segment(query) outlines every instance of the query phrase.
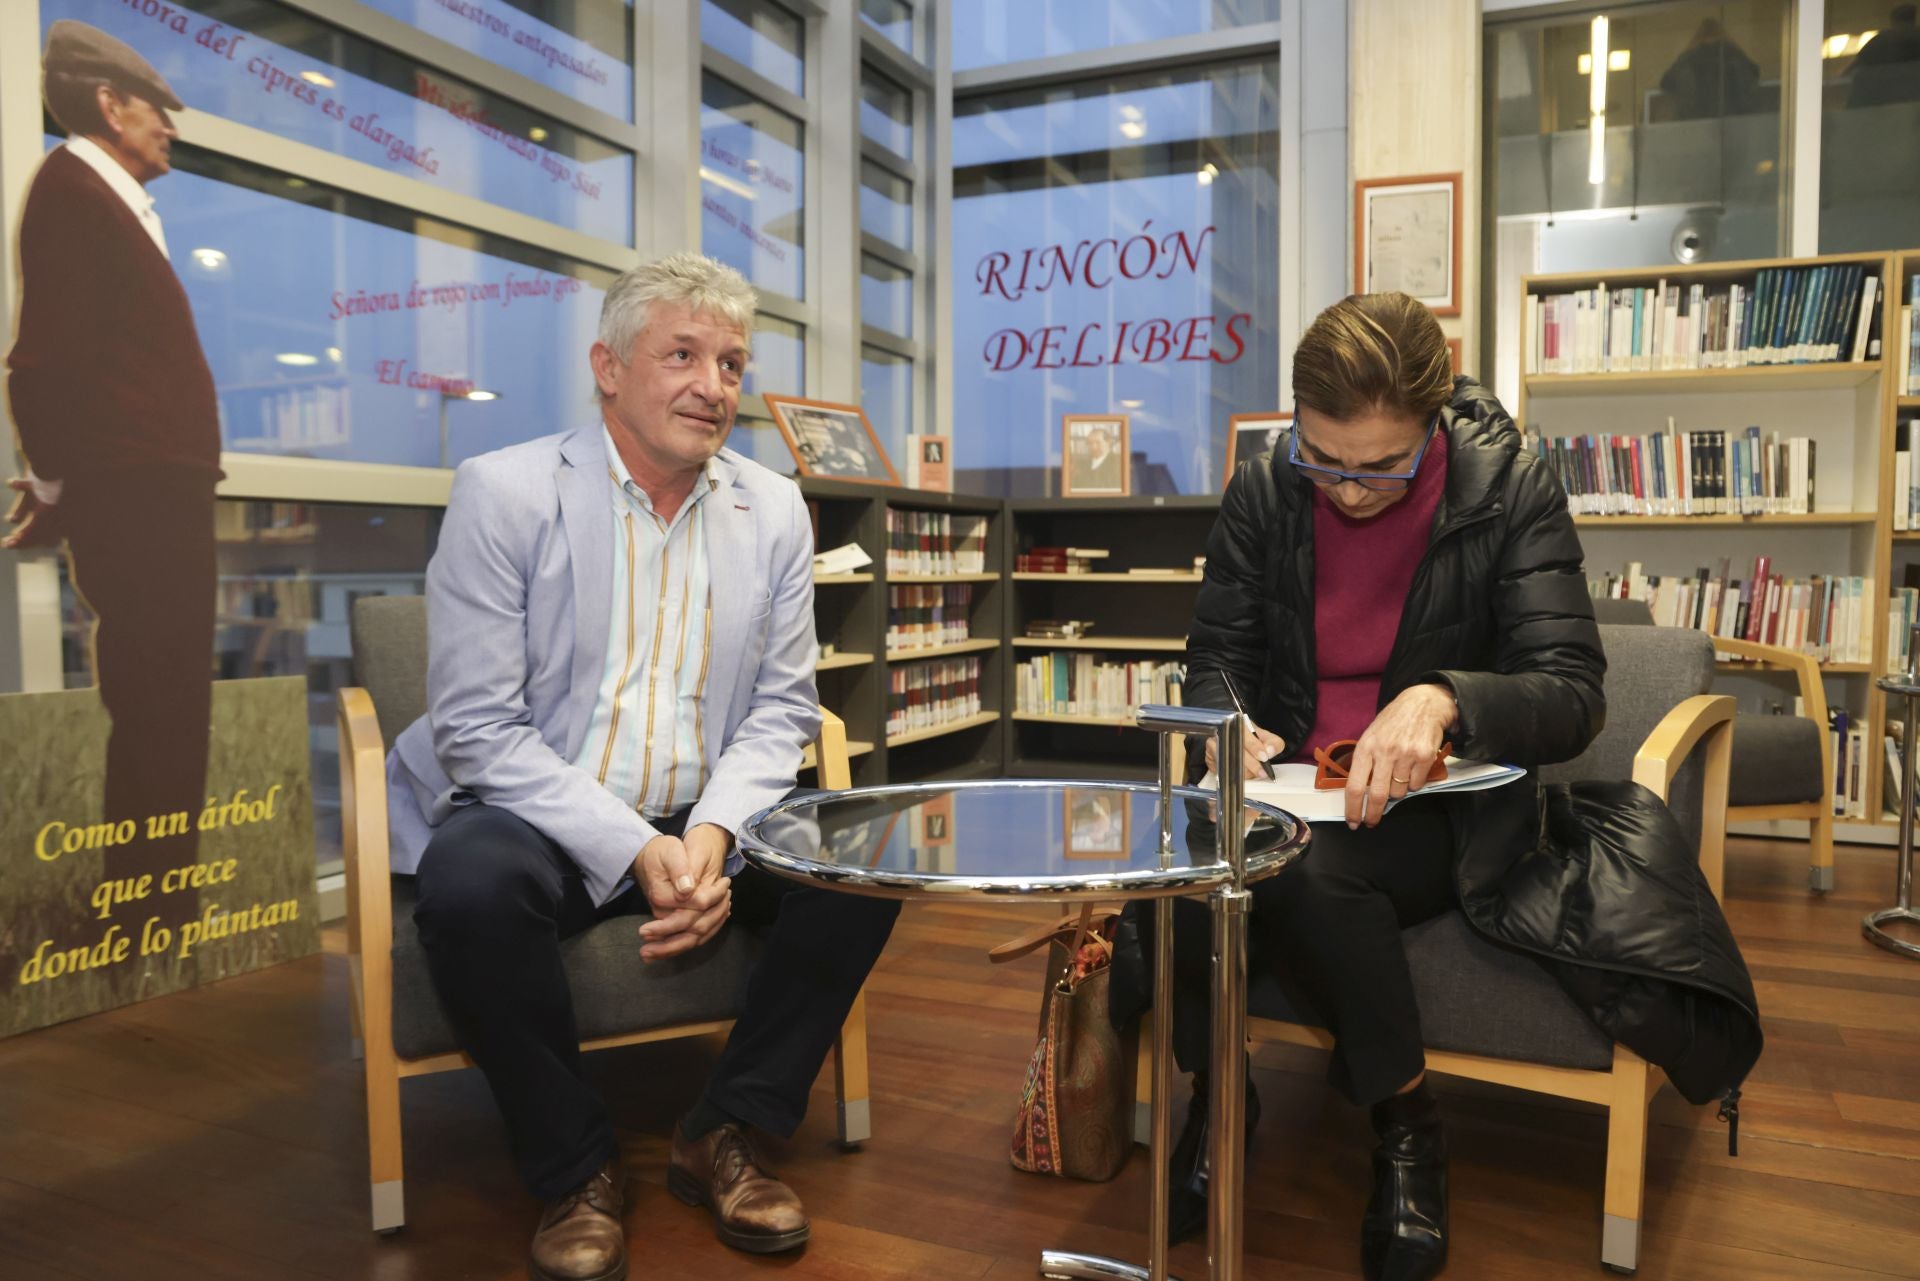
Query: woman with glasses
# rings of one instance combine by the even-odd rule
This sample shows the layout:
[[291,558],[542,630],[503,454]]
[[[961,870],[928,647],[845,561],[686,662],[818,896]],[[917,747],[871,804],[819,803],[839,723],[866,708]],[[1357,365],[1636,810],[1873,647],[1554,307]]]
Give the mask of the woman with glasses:
[[[1434,1276],[1444,1266],[1447,1237],[1446,1159],[1435,1102],[1425,1083],[1422,1030],[1400,931],[1456,906],[1454,870],[1495,806],[1532,806],[1532,789],[1517,787],[1385,808],[1422,787],[1445,743],[1458,755],[1533,767],[1576,757],[1603,725],[1603,659],[1565,493],[1493,396],[1470,379],[1453,377],[1442,329],[1426,306],[1398,293],[1353,296],[1323,311],[1303,337],[1293,359],[1293,425],[1271,452],[1238,465],[1212,532],[1188,644],[1187,702],[1245,709],[1252,724],[1243,753],[1250,778],[1272,760],[1315,761],[1314,749],[1353,740],[1332,762],[1346,771],[1346,823],[1316,824],[1307,857],[1254,889],[1251,965],[1268,967],[1336,1036],[1329,1081],[1352,1103],[1368,1107],[1380,1143],[1361,1237],[1365,1276],[1403,1281]],[[1182,1066],[1201,1074],[1174,1161],[1176,1235],[1204,1225],[1208,938],[1204,908],[1182,903],[1177,925],[1175,1047]]]

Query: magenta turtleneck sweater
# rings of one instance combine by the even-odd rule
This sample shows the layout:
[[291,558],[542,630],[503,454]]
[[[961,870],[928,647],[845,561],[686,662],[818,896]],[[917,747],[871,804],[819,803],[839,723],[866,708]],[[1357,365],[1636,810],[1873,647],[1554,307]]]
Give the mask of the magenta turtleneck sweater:
[[1311,749],[1344,739],[1357,739],[1371,723],[1378,709],[1381,678],[1387,665],[1414,573],[1427,548],[1435,513],[1445,487],[1448,461],[1447,432],[1436,430],[1407,496],[1371,519],[1356,520],[1342,515],[1317,487],[1312,497],[1315,562],[1316,718],[1306,743],[1289,745],[1289,756],[1311,762]]

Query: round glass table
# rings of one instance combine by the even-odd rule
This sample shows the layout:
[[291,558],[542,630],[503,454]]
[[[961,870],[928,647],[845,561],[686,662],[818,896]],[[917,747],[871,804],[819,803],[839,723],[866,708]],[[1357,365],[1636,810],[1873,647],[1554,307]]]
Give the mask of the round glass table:
[[1058,1278],[1165,1278],[1171,1064],[1171,899],[1206,893],[1214,911],[1214,1035],[1212,1188],[1209,1253],[1214,1281],[1231,1281],[1239,1275],[1244,1090],[1246,885],[1277,873],[1307,848],[1309,827],[1274,807],[1245,801],[1238,832],[1221,833],[1211,791],[1160,784],[1045,780],[990,780],[882,786],[796,796],[751,817],[737,835],[745,858],[761,868],[799,881],[850,893],[921,901],[956,897],[1044,902],[1156,899],[1150,1255],[1147,1267],[1059,1250],[1042,1254],[1041,1274]]

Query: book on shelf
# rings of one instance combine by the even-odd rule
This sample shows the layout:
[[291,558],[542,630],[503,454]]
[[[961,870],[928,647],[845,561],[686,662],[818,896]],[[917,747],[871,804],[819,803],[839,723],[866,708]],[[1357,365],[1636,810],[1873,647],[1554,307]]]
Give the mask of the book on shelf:
[[906,437],[905,480],[910,488],[939,492],[952,492],[952,439],[948,435],[910,434]]
[[1864,726],[1845,709],[1836,709],[1830,713],[1828,730],[1830,753],[1834,766],[1832,797],[1833,815],[1838,818],[1863,819],[1867,817],[1865,799],[1865,781],[1873,763],[1866,759]]
[[1100,569],[1099,562],[1108,558],[1111,554],[1107,549],[1054,546],[1034,546],[1016,555],[1016,572],[1047,573],[1088,573]]
[[1524,445],[1544,461],[1560,481],[1575,515],[1672,516],[1810,514],[1816,509],[1817,442],[1808,437],[1783,437],[1751,425],[1742,432],[1719,430],[1679,431],[1669,416],[1666,429],[1639,436],[1608,434],[1545,436],[1535,427],[1524,432]]
[[1691,575],[1647,575],[1641,562],[1629,562],[1620,574],[1588,580],[1592,596],[1646,601],[1657,625],[1698,628],[1711,635],[1777,646],[1809,655],[1822,662],[1861,663],[1870,661],[1874,582],[1870,576],[1815,576],[1800,580],[1773,573],[1771,557],[1760,555],[1746,580],[1731,578],[1729,558],[1721,558],[1716,568],[1700,567]]
[[983,514],[936,512],[888,507],[886,513],[888,543],[886,571],[890,574],[952,574],[985,572],[987,517]]
[[1056,619],[1037,619],[1028,623],[1024,630],[1024,637],[1035,639],[1066,640],[1086,638],[1094,629],[1095,624],[1092,620]]
[[934,728],[981,713],[980,660],[976,657],[924,660],[895,666],[889,673],[886,731],[888,736]]
[[1906,773],[1904,766],[1904,745],[1905,719],[1890,718],[1885,722],[1883,744],[1886,772],[1883,782],[1883,797],[1886,808],[1896,812],[1905,791]]
[[872,564],[871,556],[856,543],[849,543],[841,546],[816,553],[813,559],[813,569],[816,574],[834,575],[852,573]]
[[1760,268],[1752,281],[1721,284],[1659,280],[1655,284],[1610,288],[1605,283],[1565,293],[1527,294],[1524,311],[1526,373],[1530,375],[1646,372],[1864,360],[1878,356],[1874,328],[1881,281],[1864,263]]
[[889,585],[886,633],[886,647],[889,651],[932,647],[963,642],[970,638],[970,611],[974,592],[970,584]]
[[1908,299],[1900,310],[1900,349],[1905,359],[1900,394],[1907,396],[1920,395],[1920,332],[1916,332],[1914,316],[1920,305],[1920,272],[1916,272],[1908,278]]
[[1016,668],[1016,710],[1021,713],[1114,718],[1130,717],[1142,703],[1176,704],[1183,679],[1183,665],[1176,661],[1111,661],[1090,653],[1056,652],[1027,660]]

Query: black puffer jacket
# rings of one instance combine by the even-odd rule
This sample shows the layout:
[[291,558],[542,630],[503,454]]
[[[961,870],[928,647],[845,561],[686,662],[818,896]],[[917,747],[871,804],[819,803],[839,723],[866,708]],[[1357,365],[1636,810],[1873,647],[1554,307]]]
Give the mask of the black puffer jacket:
[[[1626,782],[1537,788],[1516,786],[1433,799],[1450,807],[1457,889],[1468,918],[1482,934],[1536,955],[1606,1031],[1667,1070],[1683,1094],[1697,1103],[1738,1085],[1758,1056],[1760,1039],[1751,981],[1684,834],[1654,795]],[[1584,578],[1582,551],[1559,483],[1522,445],[1516,428],[1492,394],[1461,377],[1440,426],[1449,433],[1448,477],[1426,552],[1415,573],[1379,692],[1381,707],[1414,683],[1444,683],[1456,695],[1460,718],[1450,737],[1457,755],[1536,767],[1573,759],[1603,728],[1605,664]],[[1229,670],[1254,719],[1293,746],[1304,743],[1316,713],[1312,486],[1287,466],[1285,440],[1270,454],[1237,467],[1208,543],[1206,568],[1188,641],[1187,703],[1230,707],[1219,670]]]

